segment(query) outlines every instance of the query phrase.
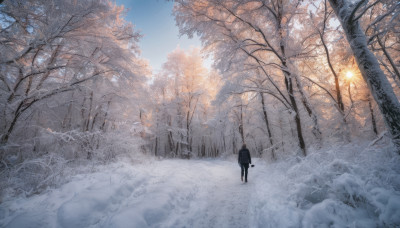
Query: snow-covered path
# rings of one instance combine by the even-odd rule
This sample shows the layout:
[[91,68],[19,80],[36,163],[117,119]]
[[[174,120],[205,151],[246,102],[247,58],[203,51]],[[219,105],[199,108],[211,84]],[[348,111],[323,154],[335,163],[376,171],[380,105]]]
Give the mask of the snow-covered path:
[[166,160],[133,166],[121,163],[103,171],[90,174],[76,176],[71,182],[47,193],[29,198],[20,198],[3,203],[0,207],[0,226],[11,227],[249,227],[249,204],[251,192],[254,187],[251,178],[255,169],[250,169],[249,183],[245,184],[240,181],[240,169],[236,163],[221,160],[197,161]]
[[188,209],[189,213],[188,216],[184,216],[172,226],[180,227],[249,227],[249,204],[251,192],[254,186],[251,182],[243,183],[240,180],[240,167],[230,162],[213,162],[206,162],[206,164],[199,164],[198,170],[201,170],[201,177],[204,181],[201,186],[202,190],[198,192],[197,198]]

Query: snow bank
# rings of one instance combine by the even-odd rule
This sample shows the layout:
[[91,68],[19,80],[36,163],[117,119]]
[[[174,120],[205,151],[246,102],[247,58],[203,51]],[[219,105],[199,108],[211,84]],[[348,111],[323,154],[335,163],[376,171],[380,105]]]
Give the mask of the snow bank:
[[390,152],[390,148],[386,147],[375,149],[353,144],[353,145],[342,146],[312,153],[307,158],[299,158],[267,165],[269,167],[258,175],[257,189],[255,198],[260,201],[255,204],[256,222],[255,227],[395,227],[400,226],[400,183],[400,158],[397,154]]

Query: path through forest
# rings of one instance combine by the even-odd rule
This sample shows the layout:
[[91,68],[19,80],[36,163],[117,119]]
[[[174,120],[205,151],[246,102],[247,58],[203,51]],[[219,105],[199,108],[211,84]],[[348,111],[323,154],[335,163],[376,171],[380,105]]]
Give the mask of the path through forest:
[[[250,174],[248,183],[242,183],[240,179],[240,169],[238,165],[230,162],[205,163],[203,167],[198,167],[201,171],[201,175],[204,175],[203,179],[208,183],[204,185],[203,184],[204,190],[198,193],[197,201],[204,201],[203,205],[199,207],[199,203],[194,201],[189,209],[190,213],[189,216],[183,216],[180,222],[176,223],[177,227],[249,227],[250,217],[249,213],[250,209],[250,197],[254,189]],[[198,214],[198,219],[191,221],[190,217],[195,214]]]

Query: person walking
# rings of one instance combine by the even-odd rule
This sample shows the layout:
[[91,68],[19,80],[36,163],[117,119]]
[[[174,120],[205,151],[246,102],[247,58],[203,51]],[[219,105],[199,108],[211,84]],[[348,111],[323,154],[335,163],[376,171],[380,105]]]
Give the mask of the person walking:
[[246,144],[243,144],[242,147],[239,152],[238,157],[238,162],[241,168],[241,180],[243,183],[243,176],[245,176],[245,182],[247,182],[249,164],[251,164],[251,158],[250,151],[246,148]]

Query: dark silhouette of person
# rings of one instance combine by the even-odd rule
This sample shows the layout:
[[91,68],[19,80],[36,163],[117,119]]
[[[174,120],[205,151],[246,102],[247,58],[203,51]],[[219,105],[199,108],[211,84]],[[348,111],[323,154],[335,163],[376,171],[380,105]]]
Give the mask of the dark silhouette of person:
[[249,164],[251,164],[251,158],[250,151],[246,148],[246,144],[243,144],[242,147],[239,152],[238,157],[238,162],[241,168],[241,180],[243,183],[243,176],[245,176],[245,182],[247,182],[247,180]]

